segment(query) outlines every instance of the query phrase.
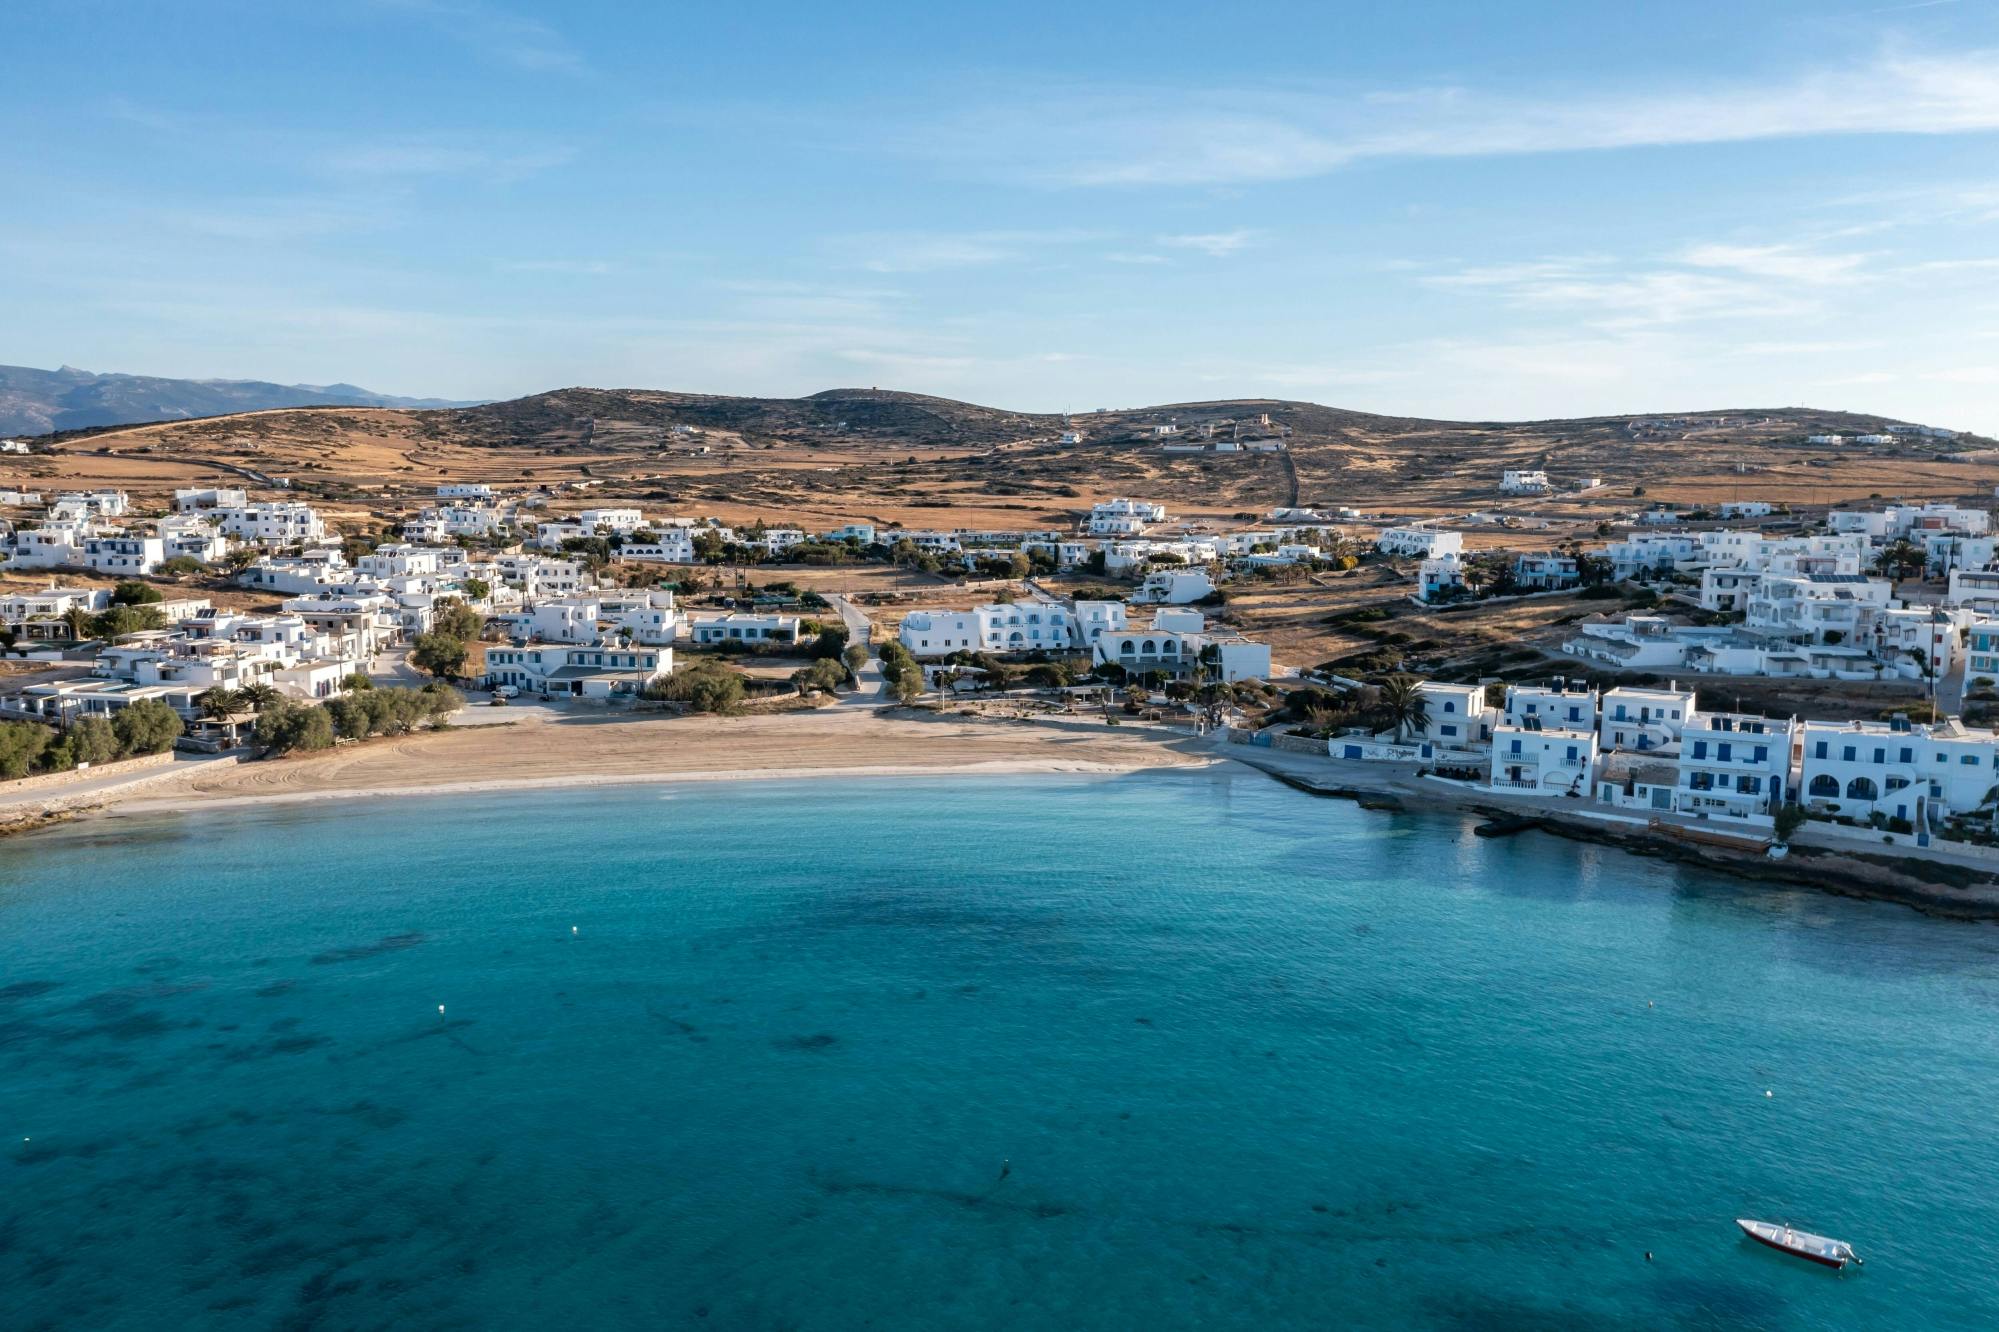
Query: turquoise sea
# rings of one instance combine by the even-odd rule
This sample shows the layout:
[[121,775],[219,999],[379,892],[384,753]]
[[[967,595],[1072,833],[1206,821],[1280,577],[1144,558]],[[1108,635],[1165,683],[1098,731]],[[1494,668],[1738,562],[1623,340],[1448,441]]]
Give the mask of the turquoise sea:
[[[1999,931],[1801,891],[1740,884],[1541,835],[1486,842],[1455,817],[1370,814],[1241,772],[1121,776],[747,783],[327,803],[90,824],[0,845],[0,1328],[22,1329],[349,1328],[1081,1329],[1994,1328],[1999,1305],[1985,1253],[1999,1228]],[[1733,1217],[1782,1219],[1852,1241],[1868,1266],[1838,1275],[1750,1246]]]

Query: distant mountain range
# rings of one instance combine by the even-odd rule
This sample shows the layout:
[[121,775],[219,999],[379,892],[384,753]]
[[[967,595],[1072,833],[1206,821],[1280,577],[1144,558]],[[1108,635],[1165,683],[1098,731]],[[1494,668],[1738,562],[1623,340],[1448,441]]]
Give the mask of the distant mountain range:
[[475,403],[438,399],[405,398],[375,393],[351,384],[289,385],[243,380],[189,380],[115,373],[96,373],[67,366],[54,370],[0,365],[0,436],[34,435],[57,431],[147,422],[191,419],[254,410],[319,406],[435,408],[466,407]]

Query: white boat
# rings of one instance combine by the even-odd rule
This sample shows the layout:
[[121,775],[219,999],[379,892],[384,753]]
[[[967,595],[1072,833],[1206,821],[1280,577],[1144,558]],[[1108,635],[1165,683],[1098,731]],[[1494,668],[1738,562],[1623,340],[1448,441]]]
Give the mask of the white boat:
[[1798,1230],[1784,1224],[1738,1218],[1736,1223],[1748,1236],[1769,1247],[1836,1269],[1841,1269],[1850,1262],[1860,1266],[1863,1262],[1846,1242]]

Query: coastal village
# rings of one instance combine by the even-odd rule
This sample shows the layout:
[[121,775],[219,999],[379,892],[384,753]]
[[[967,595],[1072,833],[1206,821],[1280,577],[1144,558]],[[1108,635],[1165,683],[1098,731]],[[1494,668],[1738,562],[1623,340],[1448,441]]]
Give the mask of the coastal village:
[[[1177,517],[1163,501],[1117,496],[1079,506],[1068,528],[911,527],[858,520],[827,526],[675,515],[596,498],[591,488],[444,480],[418,501],[335,518],[269,477],[264,485],[179,487],[150,506],[122,490],[1,489],[1,774],[52,799],[152,754],[273,760],[428,727],[498,721],[486,707],[596,709],[607,718],[853,707],[1092,724],[1189,739],[1252,762],[1322,761],[1292,777],[1322,788],[1605,821],[1704,843],[1780,854],[1797,838],[1999,865],[1999,546],[1988,505],[1962,500],[1830,505],[1813,513],[1749,497],[1702,508],[1639,503],[1612,520],[1556,525],[1473,511],[1452,518],[1292,506],[1227,521]],[[1324,624],[1369,646],[1312,661],[1265,637],[1249,608],[1273,594],[1325,601]],[[1398,629],[1545,605],[1568,608],[1517,643],[1454,653]],[[1601,478],[1508,468],[1492,478],[1500,503],[1602,492]],[[1174,450],[1284,449],[1265,424],[1157,433]],[[388,694],[424,695],[383,722]]]

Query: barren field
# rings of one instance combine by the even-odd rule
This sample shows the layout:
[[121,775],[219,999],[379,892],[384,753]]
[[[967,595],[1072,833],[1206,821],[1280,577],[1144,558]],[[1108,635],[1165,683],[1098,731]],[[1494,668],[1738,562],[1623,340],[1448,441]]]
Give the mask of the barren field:
[[[1081,443],[1062,444],[1063,420],[889,392],[850,390],[794,400],[575,389],[471,409],[294,409],[50,436],[55,452],[0,465],[0,485],[118,486],[158,503],[177,485],[230,483],[278,494],[243,472],[279,479],[351,525],[402,515],[444,480],[553,490],[552,514],[617,501],[672,515],[823,528],[851,521],[943,528],[1033,529],[1068,526],[1096,500],[1126,494],[1161,499],[1181,518],[1215,526],[1253,520],[1275,507],[1348,507],[1389,517],[1455,517],[1478,512],[1587,528],[1657,499],[1695,505],[1752,497],[1806,509],[1868,498],[1991,498],[1999,473],[1992,440],[1901,440],[1882,446],[1806,445],[1807,434],[1885,430],[1888,419],[1799,409],[1705,413],[1686,426],[1656,427],[1644,417],[1513,423],[1455,423],[1369,416],[1302,402],[1252,401],[1182,404],[1072,418]],[[1282,437],[1285,452],[1166,454],[1150,428],[1171,421],[1185,438]],[[1502,497],[1497,486],[1505,468],[1546,469],[1558,493],[1533,498]],[[1475,545],[1532,532],[1526,525],[1510,534],[1473,528]],[[1588,477],[1602,486],[1574,491]]]

